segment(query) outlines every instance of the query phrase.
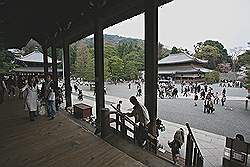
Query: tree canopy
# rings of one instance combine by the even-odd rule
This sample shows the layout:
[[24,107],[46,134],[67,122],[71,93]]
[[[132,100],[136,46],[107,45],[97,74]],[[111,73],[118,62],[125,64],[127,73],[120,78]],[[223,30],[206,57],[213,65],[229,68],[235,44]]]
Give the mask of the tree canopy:
[[217,69],[218,65],[219,64],[223,63],[227,63],[231,62],[230,58],[228,56],[227,51],[221,43],[217,41],[207,40],[205,42],[201,42],[197,43],[194,47],[195,48],[195,52],[194,56],[198,58],[208,60],[208,64],[207,67],[211,69]]
[[14,54],[13,54],[10,52],[6,50],[0,48],[0,74],[5,74],[7,73],[15,67],[14,62],[15,58]]

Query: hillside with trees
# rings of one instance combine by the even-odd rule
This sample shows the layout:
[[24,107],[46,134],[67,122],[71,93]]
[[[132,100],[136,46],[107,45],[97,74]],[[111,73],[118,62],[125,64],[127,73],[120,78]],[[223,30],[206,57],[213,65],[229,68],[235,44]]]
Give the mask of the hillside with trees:
[[[144,70],[144,41],[140,39],[122,37],[115,35],[104,35],[104,70],[105,79],[108,80],[116,81],[120,79],[127,80],[138,79],[140,71]],[[70,61],[72,74],[77,77],[81,77],[85,80],[94,80],[94,47],[93,49],[94,43],[94,38],[87,38],[82,40],[81,40],[70,45]],[[158,58],[159,59],[166,57],[170,52],[170,50],[166,49],[163,45],[159,43]]]

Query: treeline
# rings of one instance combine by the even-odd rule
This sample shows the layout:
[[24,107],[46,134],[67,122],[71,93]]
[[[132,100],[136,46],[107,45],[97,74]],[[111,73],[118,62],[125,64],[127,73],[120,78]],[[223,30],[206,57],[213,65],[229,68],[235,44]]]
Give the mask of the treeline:
[[[105,43],[104,48],[104,74],[105,80],[119,81],[120,79],[125,80],[130,80],[137,79],[140,75],[140,71],[144,70],[144,47],[143,42],[133,42],[120,42],[117,44]],[[74,76],[83,78],[85,80],[94,80],[94,50],[93,45],[88,45],[82,40],[75,43],[70,46],[71,71]],[[166,52],[162,45],[162,48],[159,47],[159,55],[165,54]],[[158,56],[161,57],[163,56]]]

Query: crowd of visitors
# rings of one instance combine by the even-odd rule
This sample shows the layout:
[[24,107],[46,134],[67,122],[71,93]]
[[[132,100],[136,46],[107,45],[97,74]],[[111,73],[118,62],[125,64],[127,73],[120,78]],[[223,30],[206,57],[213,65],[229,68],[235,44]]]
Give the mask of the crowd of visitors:
[[[4,100],[4,96],[18,96],[19,99],[23,99],[24,105],[24,110],[28,112],[30,121],[34,121],[37,116],[38,118],[38,115],[44,115],[47,110],[48,119],[53,119],[55,118],[56,110],[55,102],[57,100],[59,105],[62,101],[62,90],[59,88],[55,88],[52,79],[50,75],[47,76],[49,77],[45,80],[44,78],[40,78],[37,76],[30,75],[28,76],[18,76],[10,75],[8,76],[1,76],[0,79],[0,105]],[[58,99],[55,98],[55,89],[58,91],[59,97]],[[39,85],[42,85],[40,89]]]

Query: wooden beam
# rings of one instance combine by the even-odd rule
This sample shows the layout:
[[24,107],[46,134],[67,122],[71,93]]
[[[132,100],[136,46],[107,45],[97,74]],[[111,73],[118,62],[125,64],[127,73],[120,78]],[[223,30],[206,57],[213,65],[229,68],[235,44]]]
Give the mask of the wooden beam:
[[104,60],[103,41],[103,29],[101,28],[100,21],[97,19],[96,18],[95,24],[94,43],[95,64],[95,84],[96,102],[96,118],[97,126],[100,125],[101,117],[101,109],[105,107],[104,90]]
[[154,136],[156,133],[156,129],[157,107],[157,88],[158,66],[158,10],[157,1],[153,0],[145,0],[145,105],[149,112],[150,120],[152,125],[150,129],[151,132]]
[[43,46],[42,50],[43,48],[43,54],[44,68],[44,79],[47,80],[48,76],[48,53],[47,48],[48,50],[47,46]]
[[63,44],[64,60],[64,75],[65,91],[66,107],[67,109],[67,107],[71,107],[72,105],[71,94],[70,77],[70,71],[69,54],[69,45],[68,43],[64,41]]
[[52,51],[52,75],[54,86],[55,98],[56,96],[55,105],[57,112],[59,108],[58,103],[58,79],[57,64],[57,60],[56,47],[54,46],[51,47]]

